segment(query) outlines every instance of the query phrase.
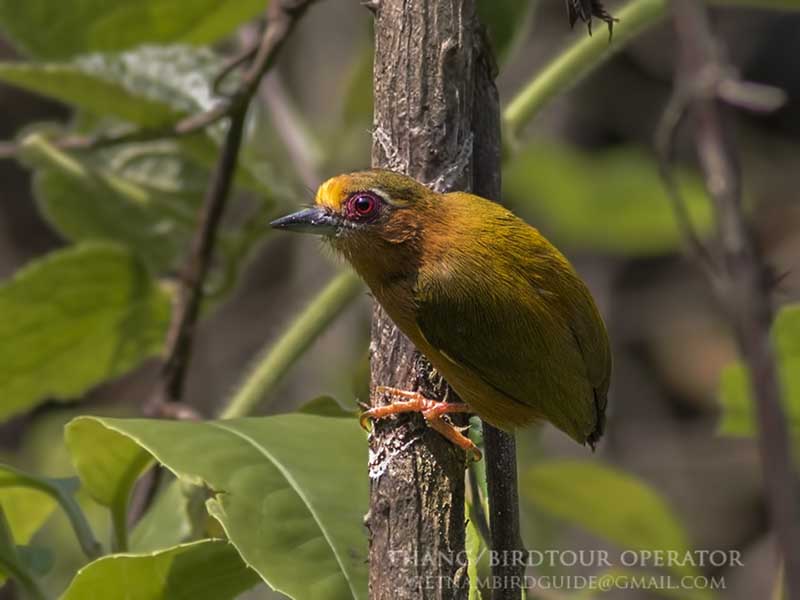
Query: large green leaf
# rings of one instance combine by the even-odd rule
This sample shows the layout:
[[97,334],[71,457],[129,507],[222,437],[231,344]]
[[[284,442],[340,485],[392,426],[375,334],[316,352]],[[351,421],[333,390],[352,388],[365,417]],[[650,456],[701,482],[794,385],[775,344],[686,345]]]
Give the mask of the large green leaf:
[[113,116],[144,127],[155,127],[168,125],[182,115],[211,107],[214,101],[211,86],[211,81],[223,62],[209,49],[197,49],[185,46],[147,47],[118,54],[92,54],[79,57],[69,62],[43,63],[12,62],[0,63],[0,80],[10,83],[99,115]]
[[259,582],[258,575],[246,566],[231,544],[223,540],[203,540],[147,554],[117,554],[103,557],[80,569],[64,594],[61,600],[86,600],[90,598],[101,598],[105,600],[225,600],[232,599]]
[[[675,220],[673,209],[658,173],[655,161],[630,148],[586,154],[555,144],[535,143],[511,160],[504,172],[505,200],[554,236],[555,241],[577,247],[624,254],[655,254],[676,251],[684,240]],[[711,221],[711,210],[701,181],[684,173],[679,173],[682,193],[692,219],[701,232],[708,231]]]
[[[522,497],[543,512],[581,527],[626,549],[678,551],[682,555],[690,548],[685,530],[664,500],[653,490],[643,482],[618,470],[592,462],[569,460],[548,460],[537,464],[524,473],[521,479]],[[693,572],[690,566],[675,566],[676,570],[687,573]]]
[[[208,487],[214,495],[208,502],[209,511],[219,522],[248,565],[255,569],[270,586],[292,597],[304,600],[366,598],[366,540],[361,522],[367,507],[367,480],[363,471],[366,448],[363,434],[354,420],[297,414],[200,423],[82,417],[67,425],[67,438],[75,456],[76,468],[90,493],[107,503],[127,492],[112,490],[115,483],[123,490],[129,489],[131,477],[152,456],[183,480]],[[96,440],[103,439],[103,457],[96,452]]]
[[0,388],[0,418],[23,412],[48,399],[70,400],[78,397],[96,384],[123,374],[160,350],[169,321],[170,305],[168,294],[155,284],[145,269],[128,251],[110,244],[86,244],[56,252],[34,262],[20,271],[9,281],[0,286]]
[[[772,326],[772,334],[779,363],[779,375],[781,380],[783,396],[783,405],[791,432],[795,440],[800,441],[800,303],[781,308]],[[721,377],[720,395],[723,411],[719,429],[722,434],[734,436],[753,436],[756,432],[755,406],[753,400],[749,372],[743,361],[737,361],[724,368]]]
[[34,57],[45,58],[62,58],[85,52],[120,50],[146,43],[166,43],[183,42],[197,44],[213,42],[229,33],[241,23],[254,17],[264,10],[265,0],[142,0],[65,0],[56,5],[50,0],[0,0],[0,25],[18,48]]

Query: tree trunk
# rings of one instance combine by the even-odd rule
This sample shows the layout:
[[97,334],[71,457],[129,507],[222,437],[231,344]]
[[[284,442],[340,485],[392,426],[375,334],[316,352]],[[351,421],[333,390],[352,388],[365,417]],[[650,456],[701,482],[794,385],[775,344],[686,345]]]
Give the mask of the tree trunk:
[[[369,3],[375,9],[375,32],[373,165],[406,173],[440,191],[473,189],[489,198],[500,198],[499,113],[491,56],[476,17],[475,0],[430,1],[380,0]],[[370,597],[377,600],[467,599],[469,586],[466,569],[464,495],[465,454],[426,426],[419,414],[378,421],[370,438],[371,507],[365,521],[370,533]],[[431,399],[458,399],[377,304],[373,318],[371,352],[372,406],[386,401],[373,393],[376,385],[419,391]],[[500,445],[508,462],[508,439],[514,440],[502,433]]]

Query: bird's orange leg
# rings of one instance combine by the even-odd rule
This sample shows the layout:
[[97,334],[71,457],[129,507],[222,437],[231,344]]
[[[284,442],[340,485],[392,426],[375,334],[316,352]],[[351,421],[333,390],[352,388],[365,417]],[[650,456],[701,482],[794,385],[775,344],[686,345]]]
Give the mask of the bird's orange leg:
[[480,460],[482,456],[481,452],[469,438],[464,435],[459,428],[442,419],[443,415],[453,413],[472,413],[472,409],[466,403],[452,403],[432,400],[425,397],[421,393],[383,386],[378,386],[375,391],[379,394],[386,394],[404,398],[405,400],[365,410],[360,416],[360,425],[367,430],[367,420],[372,419],[380,419],[395,414],[410,412],[420,412],[429,426],[457,446],[463,449],[476,460]]

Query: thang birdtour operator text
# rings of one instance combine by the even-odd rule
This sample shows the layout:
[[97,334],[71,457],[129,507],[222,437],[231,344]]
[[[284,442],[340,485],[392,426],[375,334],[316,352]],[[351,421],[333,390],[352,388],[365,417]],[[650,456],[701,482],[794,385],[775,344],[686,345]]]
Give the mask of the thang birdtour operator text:
[[[682,551],[670,550],[623,550],[615,553],[605,550],[567,550],[549,549],[547,550],[513,551],[485,551],[476,558],[481,561],[487,553],[490,566],[561,567],[588,567],[611,568],[615,567],[664,568],[702,568],[743,567],[741,550],[710,550],[706,549]],[[445,553],[408,553],[400,551],[390,551],[390,558],[392,562],[411,566],[466,565],[469,561],[466,551],[455,554]]]

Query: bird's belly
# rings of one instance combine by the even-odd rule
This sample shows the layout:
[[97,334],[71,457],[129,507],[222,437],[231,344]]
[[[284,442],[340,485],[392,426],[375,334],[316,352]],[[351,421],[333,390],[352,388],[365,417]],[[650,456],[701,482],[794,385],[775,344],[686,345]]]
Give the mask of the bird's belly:
[[535,408],[512,398],[488,384],[475,373],[427,344],[423,343],[418,346],[463,401],[470,405],[481,419],[503,430],[512,431],[517,427],[521,427],[544,418]]
[[433,347],[418,328],[413,312],[406,310],[400,310],[402,306],[414,306],[411,302],[405,304],[394,301],[400,296],[397,290],[385,289],[373,290],[378,300],[394,322],[411,340],[417,348],[432,364],[465,403],[470,405],[478,416],[496,427],[509,431],[543,419],[543,415],[533,407],[510,397],[487,383],[472,371]]

